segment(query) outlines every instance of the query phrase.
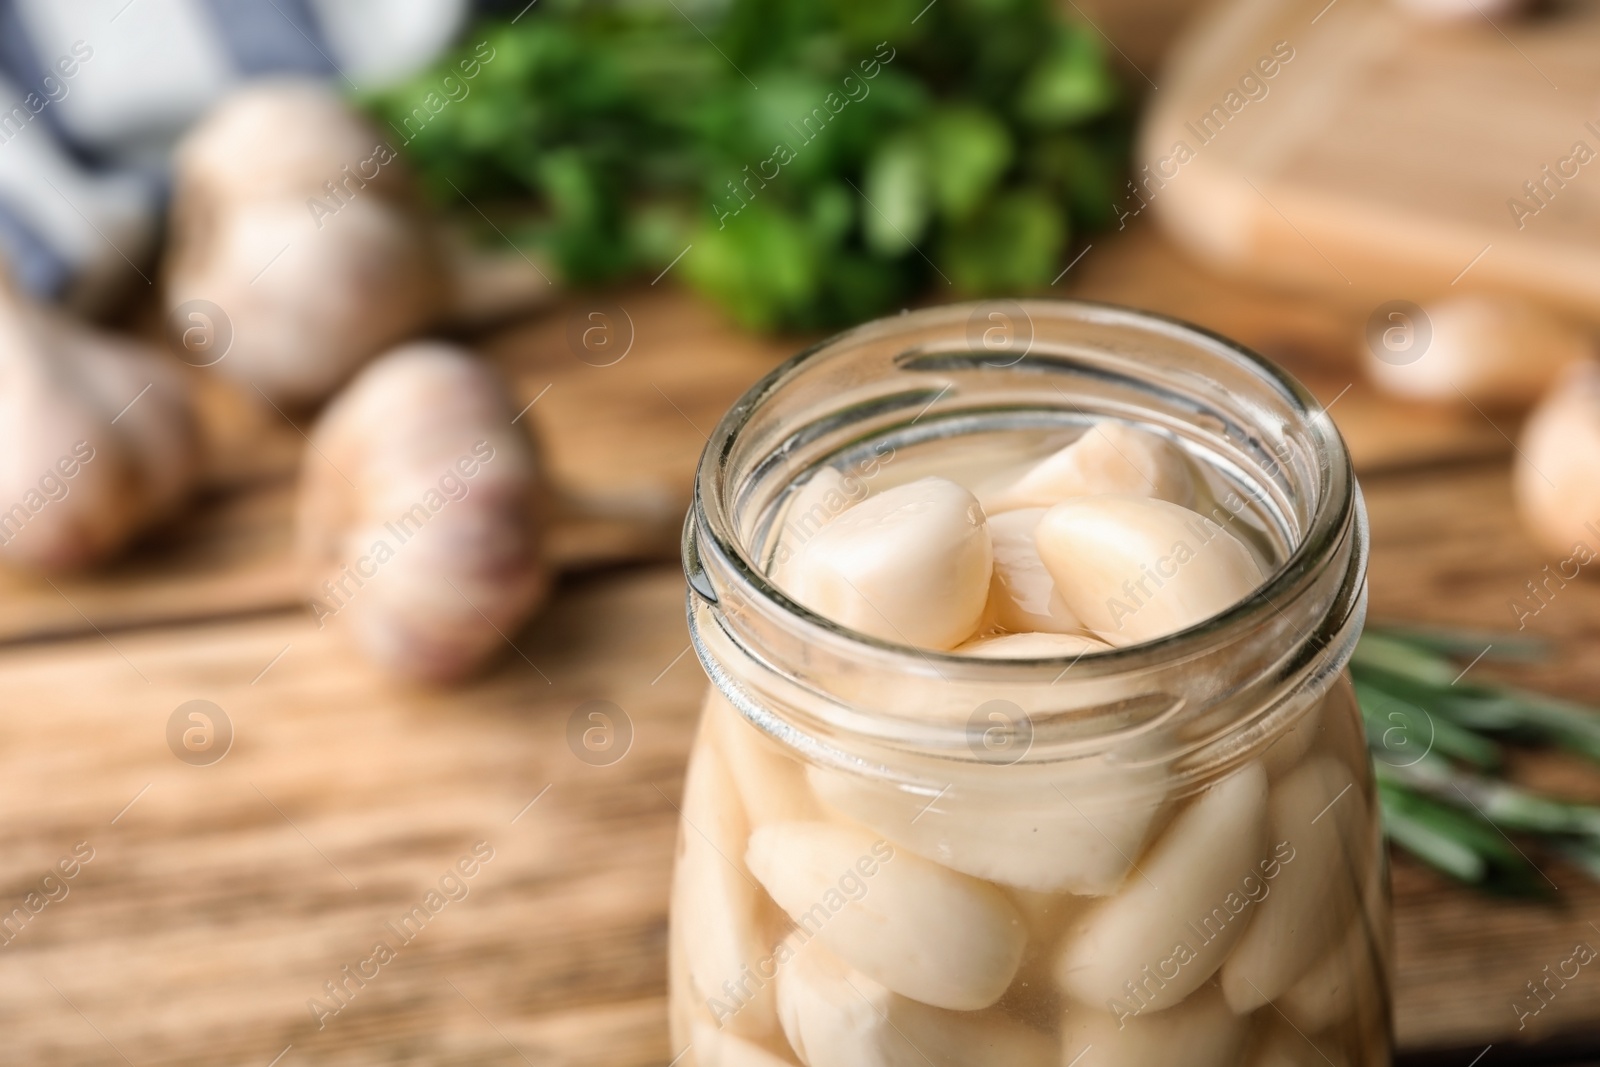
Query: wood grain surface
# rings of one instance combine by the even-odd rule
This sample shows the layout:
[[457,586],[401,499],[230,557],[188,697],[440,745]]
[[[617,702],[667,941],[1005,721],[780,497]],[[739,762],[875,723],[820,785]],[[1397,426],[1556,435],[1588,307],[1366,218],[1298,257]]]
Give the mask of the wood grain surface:
[[[633,350],[610,368],[577,360],[565,335],[594,308],[582,303],[484,339],[530,410],[575,510],[611,522],[616,541],[579,537],[557,597],[485,679],[448,693],[398,688],[377,676],[296,605],[288,548],[293,472],[304,444],[286,416],[218,402],[212,475],[197,509],[106,572],[50,586],[11,576],[0,587],[0,752],[0,905],[9,912],[81,841],[94,856],[0,953],[0,1062],[28,1064],[458,1064],[660,1065],[671,1061],[664,1019],[665,910],[682,772],[704,680],[685,639],[682,578],[669,556],[703,434],[737,392],[795,346],[739,336],[683,295],[639,289],[596,301],[625,309],[637,332]],[[1331,408],[1360,462],[1373,526],[1373,616],[1505,629],[1517,621],[1507,604],[1544,563],[1511,516],[1506,462],[1515,425],[1474,413],[1396,405],[1372,393],[1348,368],[1362,313],[1213,279],[1143,227],[1095,244],[1062,282],[1062,292],[1154,307],[1226,332],[1289,363]],[[1516,1062],[1520,1040],[1600,1042],[1600,972],[1573,981],[1519,1033],[1513,1002],[1579,939],[1600,945],[1600,891],[1576,871],[1535,857],[1558,888],[1546,903],[1492,902],[1401,859],[1395,866],[1399,1034],[1408,1051],[1449,1050],[1462,1067],[1493,1042],[1483,1067]],[[1575,698],[1600,696],[1600,583],[1576,582],[1529,623],[1554,643],[1551,661],[1518,677]],[[168,723],[181,703],[214,701],[234,728],[233,746],[219,763],[191,767],[169,748]],[[631,746],[614,766],[585,764],[568,743],[569,720],[591,700],[612,701],[632,725]],[[495,854],[408,944],[385,932],[482,840]],[[399,950],[335,1015],[307,1007],[383,938]],[[1518,765],[1526,780],[1600,799],[1600,778],[1556,760]]]

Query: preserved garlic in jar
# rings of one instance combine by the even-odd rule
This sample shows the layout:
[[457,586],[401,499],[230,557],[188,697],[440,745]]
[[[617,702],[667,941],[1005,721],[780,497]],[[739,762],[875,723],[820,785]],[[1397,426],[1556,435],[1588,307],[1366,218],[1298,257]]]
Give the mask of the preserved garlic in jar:
[[[676,1063],[713,1067],[1276,1065],[1386,1066],[1390,1061],[1388,881],[1362,721],[1344,670],[1365,611],[1366,520],[1342,441],[1306,391],[1266,361],[1199,330],[1129,310],[1037,301],[939,308],[865,325],[795,358],[753,388],[717,427],[702,461],[684,543],[693,644],[712,681],[687,774],[671,903],[670,1008]],[[1009,344],[986,349],[997,314]]]

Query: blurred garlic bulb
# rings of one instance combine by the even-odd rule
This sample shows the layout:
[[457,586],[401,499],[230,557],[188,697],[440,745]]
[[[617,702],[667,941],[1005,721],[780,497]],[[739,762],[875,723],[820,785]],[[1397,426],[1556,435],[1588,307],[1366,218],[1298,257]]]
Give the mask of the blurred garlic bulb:
[[368,657],[395,674],[420,681],[445,682],[468,676],[497,654],[544,599],[549,575],[541,555],[543,470],[533,444],[514,419],[504,385],[494,371],[457,346],[421,341],[394,350],[367,367],[327,410],[315,430],[305,460],[299,505],[299,551],[313,581],[312,605],[321,625],[335,619],[348,626]]
[[169,309],[181,316],[191,302],[204,301],[220,309],[231,329],[231,345],[216,363],[217,370],[261,391],[275,402],[306,405],[328,396],[371,356],[421,330],[438,315],[448,296],[429,226],[413,198],[410,179],[394,148],[331,89],[314,82],[266,81],[248,86],[228,98],[184,139],[177,152],[167,288]]
[[1536,306],[1514,298],[1466,295],[1423,306],[1421,318],[1415,322],[1396,317],[1382,328],[1377,339],[1364,346],[1368,374],[1379,387],[1395,396],[1414,400],[1459,402],[1463,396],[1474,403],[1498,406],[1531,405],[1571,362],[1593,355],[1593,346],[1587,334]]
[[[1600,554],[1600,364],[1587,361],[1572,366],[1534,411],[1525,426],[1513,470],[1513,487],[1519,514],[1529,535],[1542,550],[1563,559],[1576,556],[1580,565]],[[1582,552],[1574,552],[1579,545],[1586,546]]]
[[30,569],[58,571],[87,565],[111,555],[140,530],[172,510],[188,492],[197,472],[197,438],[188,382],[181,368],[135,342],[94,332],[22,297],[0,276],[0,560]]

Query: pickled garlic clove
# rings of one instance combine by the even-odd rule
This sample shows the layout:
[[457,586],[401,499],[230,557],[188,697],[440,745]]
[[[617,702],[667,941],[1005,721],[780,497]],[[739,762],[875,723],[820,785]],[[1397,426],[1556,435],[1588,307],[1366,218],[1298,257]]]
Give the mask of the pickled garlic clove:
[[1273,894],[1259,866],[1268,859],[1266,820],[1268,790],[1266,772],[1253,762],[1211,786],[1178,815],[1119,892],[1086,915],[1066,943],[1055,970],[1059,984],[1073,998],[1091,1005],[1121,1004],[1123,1011],[1143,1015],[1171,1008],[1211,979],[1252,921],[1252,911]]
[[1201,989],[1167,1010],[1120,1018],[1089,1004],[1070,1004],[1062,1022],[1062,1063],[1074,1063],[1081,1067],[1152,1067],[1156,1065],[1181,1064],[1185,1067],[1235,1067],[1249,1032],[1249,1021],[1233,1014],[1214,985]]
[[1348,768],[1336,759],[1318,755],[1274,785],[1268,804],[1269,839],[1274,850],[1283,849],[1282,864],[1268,896],[1255,907],[1256,914],[1222,969],[1222,986],[1229,1005],[1240,1014],[1250,1012],[1283,994],[1333,946],[1356,910],[1356,882],[1367,865],[1366,850],[1359,845],[1368,821],[1365,798]]
[[983,658],[1008,659],[1062,658],[1073,657],[1107,650],[1111,647],[1093,638],[1077,634],[1046,632],[1030,632],[975,639],[955,648],[957,653]]
[[1301,710],[1297,720],[1279,735],[1262,753],[1261,761],[1271,779],[1277,780],[1297,767],[1321,735],[1323,722],[1323,703],[1319,701]]
[[998,1000],[1019,968],[1026,933],[1016,910],[997,888],[920,858],[859,828],[820,822],[786,822],[763,827],[752,833],[745,861],[772,898],[808,934],[812,934],[847,963],[897,993],[939,1007],[968,1011],[986,1007]]
[[[1325,1037],[1317,1038],[1297,1033],[1281,1021],[1275,1013],[1261,1013],[1256,1016],[1242,1063],[1247,1067],[1349,1067],[1349,1059],[1340,1047]],[[1362,1067],[1390,1062],[1385,1055],[1361,1061]]]
[[773,554],[770,574],[779,587],[788,592],[791,567],[798,552],[817,532],[861,499],[866,489],[858,484],[854,493],[839,471],[831,467],[822,467],[806,482],[797,489],[786,507]]
[[1099,895],[1110,893],[1124,880],[1132,857],[1139,853],[1152,820],[1166,796],[1166,778],[1158,770],[1127,771],[1114,797],[1096,780],[1079,782],[1064,776],[1027,790],[1014,788],[999,796],[978,796],[961,786],[926,795],[881,782],[814,767],[807,769],[813,790],[826,806],[879,833],[895,844],[941,865],[984,880],[1033,891]]
[[1114,646],[1133,645],[1183,630],[1242,601],[1261,584],[1264,575],[1247,547],[1210,518],[1163,500],[1126,496],[1099,496],[1067,501],[1048,510],[1034,534],[1041,558],[1055,579],[1063,599],[1089,630]]
[[1013,632],[1033,631],[1066,633],[1082,629],[1082,625],[1056,590],[1054,579],[1040,558],[1033,534],[1046,508],[1025,508],[994,515],[988,521],[993,549],[993,574],[989,594],[988,617],[991,624]]
[[793,598],[829,620],[885,641],[933,649],[951,649],[972,635],[982,618],[991,578],[992,552],[984,513],[972,493],[948,480],[931,477],[890,489],[866,500],[831,521],[802,545],[787,572]]
[[1063,1007],[1063,999],[1055,981],[1053,972],[1060,942],[1074,921],[1094,902],[1094,898],[1061,893],[1045,893],[1006,887],[1007,895],[1022,917],[1027,933],[1027,944],[1021,966],[1010,988],[994,1010],[1009,1012],[1013,1017],[1029,1020],[1059,1018]]
[[710,731],[717,749],[722,753],[752,829],[772,822],[821,819],[823,813],[807,782],[804,768],[800,763],[781,754],[773,741],[748,722],[720,693],[713,689],[707,695],[703,708],[703,728]]
[[1297,1028],[1306,1033],[1317,1033],[1350,1017],[1362,999],[1375,997],[1377,986],[1374,949],[1364,921],[1358,915],[1332,950],[1307,971],[1277,1002],[1285,1015]]
[[1112,494],[1157,498],[1188,507],[1196,499],[1192,469],[1184,452],[1164,437],[1121,422],[1105,419],[1092,426],[1074,442],[1038,463],[990,503],[988,510],[995,513],[1022,508],[1049,507],[1073,497]]
[[1056,1042],[993,1011],[958,1013],[937,1008],[897,995],[862,972],[855,971],[818,944],[806,944],[778,975],[779,1013],[785,1035],[807,1067],[994,1067],[1056,1067]]
[[694,1067],[794,1067],[794,1061],[767,1048],[728,1032],[718,1030],[714,1024],[698,1019],[693,1026]]
[[692,984],[696,1015],[716,1001],[716,1022],[732,1033],[761,1038],[773,1034],[776,1028],[775,992],[770,984],[752,983],[746,975],[774,952],[758,889],[742,860],[750,829],[734,783],[716,750],[702,742],[691,759],[683,796],[680,850],[674,873],[673,911]]

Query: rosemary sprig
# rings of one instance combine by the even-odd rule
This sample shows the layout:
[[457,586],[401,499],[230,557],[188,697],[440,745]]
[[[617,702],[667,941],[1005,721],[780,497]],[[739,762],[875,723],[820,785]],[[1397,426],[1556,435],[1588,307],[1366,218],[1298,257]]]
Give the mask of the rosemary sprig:
[[1363,635],[1350,665],[1376,771],[1385,832],[1392,842],[1453,878],[1490,889],[1522,893],[1540,891],[1544,882],[1515,838],[1563,856],[1600,881],[1600,806],[1570,802],[1512,785],[1499,777],[1508,744],[1561,748],[1600,763],[1600,710],[1509,686],[1464,680],[1467,666],[1481,658],[1534,660],[1548,651],[1544,643],[1518,636],[1375,625]]

